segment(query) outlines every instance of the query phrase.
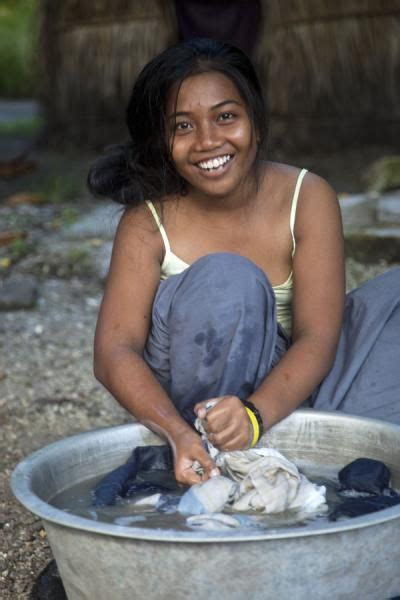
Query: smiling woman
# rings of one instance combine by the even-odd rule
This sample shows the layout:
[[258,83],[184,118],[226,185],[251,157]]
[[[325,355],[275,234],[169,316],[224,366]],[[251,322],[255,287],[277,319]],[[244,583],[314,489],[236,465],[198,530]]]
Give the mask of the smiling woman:
[[217,449],[229,451],[255,445],[261,434],[312,398],[315,407],[364,414],[374,407],[375,398],[366,399],[364,382],[378,391],[378,416],[400,420],[400,405],[391,391],[399,385],[400,342],[391,343],[390,359],[385,358],[383,378],[367,362],[372,355],[376,366],[388,340],[383,334],[400,325],[400,272],[349,296],[343,322],[344,294],[343,240],[339,207],[335,194],[326,182],[305,170],[265,160],[266,112],[258,79],[248,58],[240,50],[228,44],[202,39],[171,47],[146,65],[135,84],[126,114],[131,140],[126,146],[116,146],[98,160],[88,175],[91,191],[111,197],[127,207],[117,231],[109,275],[97,325],[95,344],[95,375],[137,419],[166,438],[173,448],[176,480],[190,485],[218,473],[192,424],[197,416],[206,420],[206,430]]
[[253,132],[253,124],[247,108],[236,87],[230,79],[221,73],[210,72],[192,76],[183,81],[178,93],[170,93],[166,108],[168,121],[171,125],[169,137],[172,159],[179,175],[185,180],[188,193],[197,197],[226,198],[232,204],[247,196],[254,181],[254,171],[257,148],[256,137]]

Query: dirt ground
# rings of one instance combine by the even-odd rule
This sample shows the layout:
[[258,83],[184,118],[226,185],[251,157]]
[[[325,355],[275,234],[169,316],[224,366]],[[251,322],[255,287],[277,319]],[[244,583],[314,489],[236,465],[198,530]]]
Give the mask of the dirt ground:
[[[33,584],[52,556],[41,521],[29,513],[14,499],[9,486],[11,472],[18,462],[35,450],[51,442],[76,433],[127,421],[131,419],[95,380],[92,373],[92,343],[96,318],[103,287],[102,278],[93,266],[96,256],[96,248],[101,249],[105,240],[85,240],[94,249],[93,254],[56,252],[63,243],[64,221],[73,208],[73,219],[78,220],[95,206],[95,201],[83,196],[78,200],[35,206],[28,209],[22,205],[10,209],[5,200],[12,193],[18,191],[19,182],[14,179],[1,187],[0,210],[1,231],[14,227],[17,219],[35,244],[24,249],[11,265],[0,271],[2,279],[11,272],[34,273],[38,284],[38,302],[33,309],[0,311],[0,450],[1,464],[0,487],[0,527],[2,534],[0,557],[0,597],[4,600],[22,600],[30,597]],[[376,149],[324,157],[297,159],[330,179],[340,192],[357,191],[361,188],[360,175],[364,166],[379,153]],[[388,268],[385,264],[365,266],[349,261],[350,287]],[[45,160],[41,167],[46,168]]]

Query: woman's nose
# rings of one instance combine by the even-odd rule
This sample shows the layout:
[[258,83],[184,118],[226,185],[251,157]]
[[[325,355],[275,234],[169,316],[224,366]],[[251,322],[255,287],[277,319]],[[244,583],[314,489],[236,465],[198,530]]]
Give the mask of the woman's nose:
[[196,150],[207,150],[218,147],[221,143],[220,133],[218,128],[215,124],[211,123],[206,123],[198,126],[196,132]]

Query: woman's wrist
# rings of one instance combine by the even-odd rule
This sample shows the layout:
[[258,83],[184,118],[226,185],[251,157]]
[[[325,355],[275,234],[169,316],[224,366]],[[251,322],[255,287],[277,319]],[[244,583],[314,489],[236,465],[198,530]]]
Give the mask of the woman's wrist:
[[242,400],[242,403],[244,406],[252,426],[253,436],[251,442],[250,447],[254,447],[261,437],[265,431],[264,423],[260,412],[256,406],[252,402],[248,400]]
[[164,424],[154,422],[148,419],[140,421],[147,427],[148,427],[165,439],[166,439],[171,446],[174,447],[178,445],[179,441],[186,437],[196,435],[195,430],[183,419],[178,414],[176,417],[171,415],[171,418],[169,422]]

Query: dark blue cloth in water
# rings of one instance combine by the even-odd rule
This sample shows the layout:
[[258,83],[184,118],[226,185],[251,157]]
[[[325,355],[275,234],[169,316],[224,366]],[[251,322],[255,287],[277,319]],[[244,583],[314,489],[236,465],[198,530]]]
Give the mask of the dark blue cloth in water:
[[347,465],[339,472],[338,477],[340,484],[339,493],[352,492],[364,493],[364,497],[350,497],[346,498],[338,505],[334,509],[329,516],[330,521],[335,521],[340,517],[357,517],[400,504],[400,496],[393,490],[389,487],[391,474],[388,468],[383,462],[367,458],[360,458],[353,461]]
[[371,513],[400,504],[400,496],[392,496],[378,495],[380,496],[375,496],[359,498],[347,498],[336,507],[329,516],[329,520],[335,521],[340,517],[356,517]]
[[391,475],[389,469],[383,462],[367,458],[359,458],[344,467],[338,474],[338,478],[341,486],[339,491],[349,490],[358,492],[362,492],[372,494],[380,494],[385,490],[390,490],[389,484]]
[[175,487],[170,485],[166,486],[150,481],[138,481],[138,476],[140,472],[167,471],[171,472],[171,478],[174,482],[173,473],[173,459],[171,450],[169,446],[141,446],[135,448],[127,462],[114,470],[100,481],[92,492],[92,505],[97,507],[114,505],[119,497],[131,497],[136,494],[154,493],[170,491]]
[[183,417],[192,424],[195,418],[193,407],[197,402],[221,395],[236,395],[244,400],[259,386],[273,366],[278,362],[289,346],[289,340],[277,323],[274,291],[265,274],[253,262],[239,255],[228,253],[209,254],[198,260],[181,274],[172,276],[160,283],[153,306],[151,330],[144,353],[145,359]]

